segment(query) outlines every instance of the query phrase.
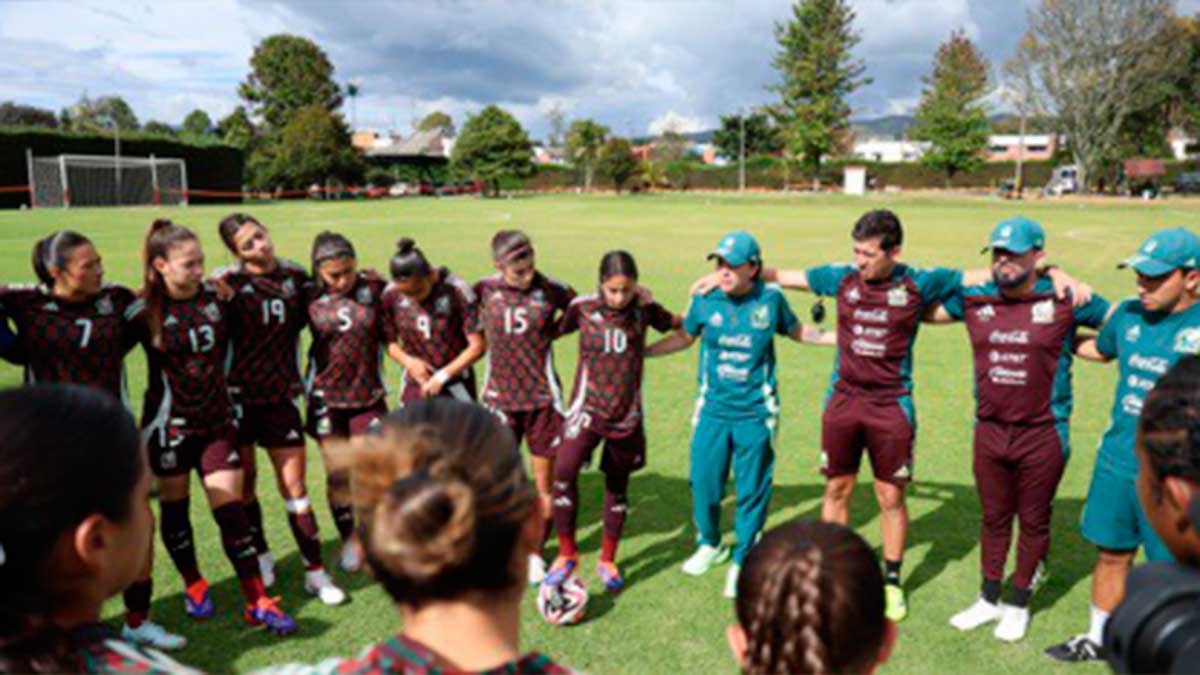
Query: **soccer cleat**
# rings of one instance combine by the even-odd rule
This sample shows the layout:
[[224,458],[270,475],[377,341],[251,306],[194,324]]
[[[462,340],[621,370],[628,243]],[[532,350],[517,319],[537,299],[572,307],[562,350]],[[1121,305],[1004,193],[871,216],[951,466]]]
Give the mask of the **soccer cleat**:
[[1002,616],[993,633],[994,637],[1004,642],[1015,642],[1025,638],[1030,622],[1030,612],[1028,608],[1002,604]]
[[960,631],[970,631],[986,624],[1000,620],[1003,613],[1003,606],[997,603],[991,603],[981,596],[969,607],[952,616],[949,622],[956,629]]
[[1067,662],[1076,662],[1099,661],[1104,660],[1107,654],[1103,647],[1095,643],[1086,635],[1078,635],[1063,643],[1047,648],[1044,652],[1047,656],[1058,661]]
[[894,622],[900,622],[906,618],[908,611],[905,593],[900,586],[893,584],[885,584],[885,591],[886,607],[885,614],[887,618]]
[[121,636],[125,641],[150,647],[161,650],[177,650],[186,646],[187,640],[183,636],[171,633],[156,623],[146,620],[135,628],[125,624],[122,629]]
[[215,615],[215,608],[209,593],[209,586],[206,580],[202,578],[185,589],[184,599],[186,615],[197,620],[205,620]]
[[546,577],[546,564],[540,554],[534,553],[529,555],[528,562],[528,582],[530,586],[536,586],[541,584]]
[[723,592],[723,596],[729,599],[733,599],[737,597],[737,585],[741,567],[738,563],[734,563],[727,572],[725,587]]
[[693,554],[683,563],[682,568],[683,573],[695,576],[701,576],[714,566],[728,560],[730,553],[729,549],[725,547],[715,547],[702,543]]
[[364,555],[361,546],[356,540],[351,539],[344,542],[340,557],[339,564],[340,568],[347,573],[353,573],[357,572],[362,568]]
[[264,587],[269,588],[273,586],[275,582],[275,566],[272,554],[268,551],[260,554],[257,556],[260,574]]
[[574,573],[578,563],[578,557],[559,556],[554,562],[548,572],[545,573],[543,583],[552,586],[560,586]]
[[614,562],[608,561],[600,561],[596,568],[596,572],[602,581],[606,591],[615,594],[620,593],[624,587],[624,581],[619,569]]
[[334,606],[342,604],[347,598],[346,593],[334,584],[327,572],[320,568],[306,572],[305,590],[309,593],[318,597],[322,603],[328,606]]
[[255,603],[247,605],[244,615],[246,623],[253,626],[264,626],[271,632],[281,636],[293,633],[297,628],[297,624],[294,619],[286,614],[278,605],[281,598],[262,596]]

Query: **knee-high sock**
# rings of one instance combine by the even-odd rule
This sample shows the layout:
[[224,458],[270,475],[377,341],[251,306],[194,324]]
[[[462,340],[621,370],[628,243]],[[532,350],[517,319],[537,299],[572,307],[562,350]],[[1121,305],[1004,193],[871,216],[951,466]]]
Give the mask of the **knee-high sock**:
[[252,541],[256,550],[259,554],[268,553],[269,547],[265,538],[262,509],[259,501],[256,499],[248,502],[243,502],[244,509]]
[[323,568],[321,547],[316,520],[307,496],[289,500],[286,503],[288,522],[305,564],[306,568],[310,570]]
[[127,611],[126,624],[132,628],[136,628],[146,621],[149,615],[152,592],[152,583],[150,579],[134,581],[123,593],[124,603]]
[[177,570],[183,578],[186,586],[190,586],[202,578],[198,568],[189,513],[189,499],[185,498],[178,500],[160,500],[161,522],[159,527],[161,538]]
[[213,514],[219,528],[223,547],[238,576],[246,601],[253,602],[266,595],[258,566],[257,553],[253,543],[244,509],[240,502],[236,501],[214,509]]
[[327,478],[327,498],[334,521],[340,537],[344,542],[354,534],[354,513],[351,505],[342,501],[349,492],[348,476],[329,474]]
[[605,562],[614,562],[617,548],[621,537],[627,514],[627,494],[629,477],[626,473],[621,475],[606,476],[602,547],[600,559]]

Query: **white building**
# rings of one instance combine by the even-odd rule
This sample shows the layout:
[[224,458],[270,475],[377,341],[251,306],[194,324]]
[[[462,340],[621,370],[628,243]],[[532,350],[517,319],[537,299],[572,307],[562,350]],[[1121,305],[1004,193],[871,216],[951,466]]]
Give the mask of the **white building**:
[[1179,129],[1172,129],[1168,135],[1168,139],[1174,159],[1179,160],[1185,160],[1197,157],[1200,157],[1200,140],[1193,136]]
[[889,163],[912,162],[919,160],[930,146],[929,142],[924,142],[878,138],[866,138],[855,141],[852,153],[854,158],[867,161]]

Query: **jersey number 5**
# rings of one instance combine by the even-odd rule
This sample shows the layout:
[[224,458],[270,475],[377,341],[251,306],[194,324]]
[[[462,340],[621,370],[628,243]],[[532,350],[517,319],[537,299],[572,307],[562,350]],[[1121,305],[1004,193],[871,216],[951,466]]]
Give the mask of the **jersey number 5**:
[[336,315],[339,321],[338,328],[339,331],[344,333],[350,331],[353,325],[352,307],[344,306],[337,309]]
[[515,335],[520,335],[525,333],[529,327],[528,314],[527,308],[521,307],[506,307],[504,313],[504,326],[506,334]]

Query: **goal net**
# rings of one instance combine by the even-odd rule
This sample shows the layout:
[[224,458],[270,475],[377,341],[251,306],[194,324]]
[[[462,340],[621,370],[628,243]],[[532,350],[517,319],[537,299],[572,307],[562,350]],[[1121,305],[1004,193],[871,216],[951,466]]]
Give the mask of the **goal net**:
[[34,207],[161,205],[187,205],[187,174],[184,160],[171,158],[82,155],[61,155],[49,157],[34,157],[31,153],[28,157],[29,165],[29,177]]

